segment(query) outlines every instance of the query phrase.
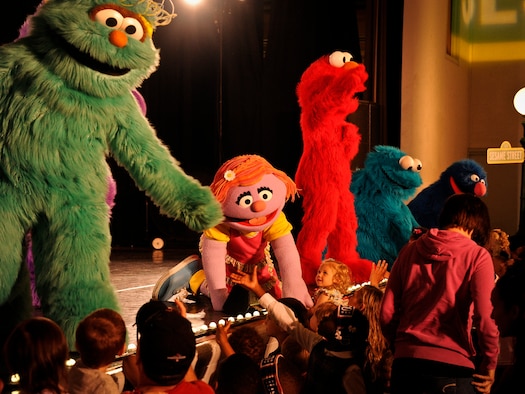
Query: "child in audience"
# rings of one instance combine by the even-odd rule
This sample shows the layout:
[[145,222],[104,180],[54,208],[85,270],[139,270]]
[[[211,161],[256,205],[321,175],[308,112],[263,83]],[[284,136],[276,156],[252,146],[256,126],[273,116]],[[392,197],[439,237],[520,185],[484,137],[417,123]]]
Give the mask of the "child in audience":
[[393,355],[389,345],[381,330],[380,321],[380,311],[383,295],[383,291],[376,287],[371,285],[365,285],[355,290],[355,291],[349,299],[349,304],[361,310],[368,320],[369,324],[368,344],[365,353],[366,356],[364,364],[363,372],[367,388],[367,394],[382,394],[389,391],[391,367],[393,360]]
[[259,365],[247,355],[242,353],[233,353],[224,360],[219,366],[217,372],[217,385],[215,391],[216,394],[263,394],[262,385],[260,374]]
[[136,354],[123,359],[123,370],[127,379],[134,387],[133,392],[124,392],[131,394],[164,393],[171,394],[213,394],[214,390],[205,382],[198,379],[192,365],[196,352],[196,341],[190,321],[186,317],[186,310],[184,305],[180,300],[174,302],[160,301],[150,301],[141,306],[137,314],[136,321],[138,341]]
[[[226,358],[221,365],[233,354],[244,353],[249,355],[255,352],[246,350],[246,345],[255,344],[256,352],[255,360],[258,368],[260,364],[264,393],[274,393],[299,394],[303,377],[295,362],[305,361],[299,355],[307,359],[308,353],[303,349],[282,329],[275,323],[270,315],[265,320],[265,330],[269,340],[264,353],[260,356],[262,336],[256,330],[251,327],[239,336],[238,331],[244,327],[238,328],[228,336],[232,322],[217,326],[215,339],[221,348],[221,352]],[[306,324],[306,318],[307,308],[299,301],[292,298],[282,298],[278,301],[290,306],[296,316],[300,319],[302,324]],[[283,356],[283,349],[289,354],[290,360]],[[303,365],[305,371],[308,365]]]
[[302,393],[366,393],[365,386],[361,370],[368,333],[368,320],[357,308],[333,304],[334,309],[329,316],[321,319],[318,324],[317,333],[303,326],[294,315],[291,309],[279,302],[262,288],[257,280],[257,274],[236,273],[231,275],[233,281],[254,292],[259,298],[260,303],[283,329],[292,335],[310,354],[307,374]]
[[123,372],[108,375],[107,368],[115,361],[115,357],[125,352],[126,348],[126,325],[120,314],[113,310],[104,308],[96,310],[84,318],[79,324],[76,331],[76,347],[81,359],[72,367],[68,378],[70,394],[86,394],[90,393],[97,394],[118,394],[123,391],[125,380]]
[[496,280],[504,274],[508,266],[512,265],[514,261],[511,257],[510,244],[508,234],[500,229],[491,229],[489,241],[486,247],[491,254],[494,266],[495,276]]
[[515,337],[513,352],[514,357],[512,365],[508,366],[503,370],[497,370],[496,378],[491,393],[498,394],[511,394],[523,392],[523,378],[525,374],[525,288],[525,261],[517,261],[512,266],[508,267],[506,271],[496,283],[491,299],[493,306],[492,317],[495,321],[497,325],[502,338],[508,338]]
[[60,327],[50,319],[42,317],[33,317],[18,324],[7,339],[4,348],[6,364],[10,374],[19,374],[19,388],[21,393],[62,394],[68,393],[67,386],[67,371],[66,362],[69,357],[68,345],[64,334]]
[[339,304],[343,304],[343,296],[347,293],[348,289],[353,283],[352,274],[347,265],[344,264],[334,259],[324,259],[319,267],[315,278],[317,287],[314,293],[313,298],[314,305],[310,310],[310,316],[314,312],[317,307],[324,302],[329,301]]

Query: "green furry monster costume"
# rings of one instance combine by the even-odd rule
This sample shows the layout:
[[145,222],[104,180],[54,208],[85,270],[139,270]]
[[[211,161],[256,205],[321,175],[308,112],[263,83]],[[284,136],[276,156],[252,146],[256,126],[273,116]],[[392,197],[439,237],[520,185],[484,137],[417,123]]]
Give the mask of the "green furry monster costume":
[[72,349],[76,326],[83,317],[93,310],[104,307],[120,309],[110,281],[108,264],[111,246],[108,210],[106,199],[109,171],[105,156],[110,155],[127,170],[140,189],[145,191],[167,216],[183,221],[191,230],[200,231],[214,226],[222,220],[221,207],[209,190],[183,171],[142,114],[131,92],[157,68],[160,54],[152,42],[152,33],[157,26],[168,23],[173,16],[152,0],[47,0],[31,20],[31,30],[26,37],[0,47],[0,336],[0,347],[14,324],[32,314],[30,286],[24,260],[23,239],[28,230],[32,231],[33,250],[37,287],[44,315],[53,319],[62,327]]

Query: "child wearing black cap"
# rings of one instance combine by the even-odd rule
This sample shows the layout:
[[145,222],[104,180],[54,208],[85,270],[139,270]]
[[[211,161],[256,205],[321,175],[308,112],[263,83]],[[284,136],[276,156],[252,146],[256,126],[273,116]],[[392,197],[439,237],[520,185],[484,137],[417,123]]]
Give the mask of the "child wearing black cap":
[[124,359],[123,364],[124,373],[130,382],[135,388],[130,394],[162,393],[175,394],[213,394],[214,390],[205,382],[197,378],[192,366],[196,351],[196,341],[190,321],[186,319],[186,311],[183,303],[176,299],[175,303],[164,301],[150,301],[142,306],[137,313],[136,322],[138,339],[136,356],[130,356]]
[[232,275],[232,280],[255,293],[259,299],[260,305],[267,309],[269,315],[310,353],[306,380],[303,393],[342,393],[362,394],[366,393],[365,385],[361,371],[367,340],[369,326],[366,318],[357,308],[333,304],[333,309],[328,315],[319,321],[317,333],[307,328],[299,322],[290,308],[279,302],[262,288],[257,280],[257,274],[236,273]]

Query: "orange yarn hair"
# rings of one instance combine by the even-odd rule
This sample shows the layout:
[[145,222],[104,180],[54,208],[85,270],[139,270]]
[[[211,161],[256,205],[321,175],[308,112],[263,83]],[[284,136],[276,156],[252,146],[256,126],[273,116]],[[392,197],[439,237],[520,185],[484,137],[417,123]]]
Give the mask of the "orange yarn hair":
[[298,192],[294,181],[282,171],[275,168],[265,159],[257,155],[242,155],[233,158],[225,162],[218,170],[210,187],[217,200],[222,204],[226,199],[228,191],[233,187],[244,186],[250,186],[260,181],[265,174],[272,174],[282,181],[286,186],[287,193],[286,200],[294,201],[295,196]]

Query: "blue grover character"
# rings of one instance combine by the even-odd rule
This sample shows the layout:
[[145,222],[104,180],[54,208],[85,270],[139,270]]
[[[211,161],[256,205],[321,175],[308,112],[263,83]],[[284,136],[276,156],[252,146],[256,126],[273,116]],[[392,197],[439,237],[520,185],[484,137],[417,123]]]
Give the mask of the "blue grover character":
[[358,220],[357,237],[357,250],[361,257],[373,261],[385,259],[391,267],[400,249],[408,242],[414,228],[419,226],[407,206],[405,201],[415,194],[416,190],[422,183],[420,172],[422,165],[420,160],[412,158],[397,148],[389,146],[376,146],[373,151],[369,152],[365,161],[364,168],[354,171],[351,190],[355,198],[355,207]]
[[464,193],[470,193],[480,197],[484,196],[487,191],[487,175],[482,166],[473,160],[469,159],[465,159],[453,163],[446,170],[442,172],[438,180],[421,191],[416,196],[412,201],[407,204],[417,222],[423,227],[429,228],[438,227],[438,218],[446,199],[453,194]]

